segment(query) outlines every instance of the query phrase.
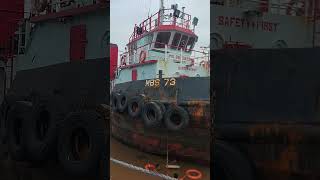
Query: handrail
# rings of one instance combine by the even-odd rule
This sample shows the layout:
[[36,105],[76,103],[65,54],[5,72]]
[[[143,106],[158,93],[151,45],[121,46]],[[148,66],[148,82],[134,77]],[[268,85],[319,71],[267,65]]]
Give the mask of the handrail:
[[[182,28],[187,29],[193,32],[194,31],[191,27],[191,15],[183,12],[180,12],[184,14],[184,16],[182,17],[175,17],[172,15],[174,10],[172,9],[164,9],[158,11],[143,21],[139,25],[135,25],[134,30],[129,39],[129,43],[142,36],[145,32],[149,32],[153,30],[162,25],[173,25]],[[138,27],[142,28],[142,34],[138,35],[136,31],[137,26]],[[160,19],[163,19],[161,25]]]
[[[133,61],[136,60],[138,53],[137,55],[138,50],[139,50],[148,46],[151,47],[155,44],[160,44],[165,45],[170,48],[171,47],[179,48],[177,47],[179,46],[168,45],[164,43],[154,42],[152,42],[138,47],[132,51],[129,56],[129,52],[127,51],[120,54],[120,60],[124,57],[127,64],[128,60],[132,59]],[[208,60],[208,62],[210,57],[209,52],[200,51],[191,49],[188,49],[190,51],[185,51],[186,49],[187,48],[181,48],[180,50],[172,49],[169,50],[181,51],[189,53],[190,53],[190,59],[196,60],[201,59],[207,58]],[[164,56],[148,56],[147,60],[148,59],[151,59],[152,61],[152,58],[159,59],[163,57]],[[147,50],[156,50],[163,49],[165,52],[165,48],[151,48]],[[196,53],[202,54],[202,56],[200,56],[196,57]],[[194,62],[194,64],[197,64],[197,62]],[[121,66],[121,62],[120,61],[120,66]]]
[[[82,1],[76,0],[56,0],[58,1],[51,2],[47,2],[43,4],[33,4],[32,10],[34,14],[32,15],[35,16],[43,15],[43,12],[46,11],[45,15],[46,14],[54,13],[63,11],[74,8],[78,8],[92,5],[97,4],[101,4],[106,3],[106,0],[94,0],[86,1],[85,5]],[[37,12],[37,6],[42,6],[41,12]],[[66,8],[69,7],[71,7],[67,9],[63,9]],[[64,6],[63,4],[68,4]]]
[[[297,14],[295,15],[298,16],[307,16],[306,11],[305,5],[306,5],[304,0],[301,0],[296,3],[301,3],[301,7],[297,7],[293,6],[289,1],[289,3],[283,2],[282,4],[279,0],[279,3],[275,3],[270,1],[254,0],[249,0],[241,2],[239,1],[235,1],[231,4],[232,3],[225,3],[220,0],[213,0],[212,4],[225,6],[232,7],[248,8],[248,3],[254,6],[264,8],[262,9],[267,9],[267,11],[272,13],[275,14],[281,15],[286,14],[288,15],[286,11],[290,11],[298,13],[300,12],[304,12],[301,15]],[[292,13],[291,14],[293,17]]]

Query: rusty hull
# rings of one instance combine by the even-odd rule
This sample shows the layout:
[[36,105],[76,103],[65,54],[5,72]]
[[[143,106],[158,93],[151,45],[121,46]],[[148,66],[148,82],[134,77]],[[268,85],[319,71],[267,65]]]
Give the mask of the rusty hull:
[[210,161],[210,143],[208,143],[210,139],[210,121],[209,104],[205,102],[199,102],[193,101],[183,106],[184,108],[188,107],[187,109],[191,117],[189,125],[187,128],[177,132],[170,132],[163,126],[156,129],[149,129],[145,128],[141,118],[134,118],[130,117],[126,114],[122,114],[113,112],[111,114],[111,132],[112,136],[124,143],[135,147],[143,151],[155,154],[166,155],[168,149],[169,156],[177,160],[182,160],[193,161],[201,164],[208,165]]
[[276,49],[226,50],[214,52],[214,64],[212,69],[214,77],[212,83],[212,95],[214,102],[214,138],[223,141],[235,146],[254,166],[259,179],[290,179],[302,177],[305,179],[320,178],[320,123],[319,119],[320,61],[320,49],[305,48],[307,49]]

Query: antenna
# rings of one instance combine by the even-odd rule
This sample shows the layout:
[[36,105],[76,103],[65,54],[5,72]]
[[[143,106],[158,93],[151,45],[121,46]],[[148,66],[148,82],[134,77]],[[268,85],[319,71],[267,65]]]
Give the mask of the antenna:
[[162,0],[160,0],[160,6],[159,10],[163,10],[164,8],[164,1]]
[[164,0],[160,0],[160,7],[159,11],[160,15],[160,25],[162,25],[163,21],[164,16],[163,18],[164,12]]

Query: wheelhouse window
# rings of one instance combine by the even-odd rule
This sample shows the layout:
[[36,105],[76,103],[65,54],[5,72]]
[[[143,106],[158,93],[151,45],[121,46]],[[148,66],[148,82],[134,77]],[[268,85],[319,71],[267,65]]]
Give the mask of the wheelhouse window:
[[172,43],[171,49],[172,48],[173,49],[177,49],[178,46],[181,38],[181,34],[179,33],[175,33]]
[[178,50],[186,48],[185,47],[187,42],[186,42],[188,38],[188,36],[187,35],[183,35],[180,42]]
[[190,37],[187,44],[186,49],[187,52],[189,52],[193,49],[195,41],[195,37]]
[[165,45],[169,43],[170,38],[171,34],[171,32],[159,32],[156,39],[155,48],[165,48]]

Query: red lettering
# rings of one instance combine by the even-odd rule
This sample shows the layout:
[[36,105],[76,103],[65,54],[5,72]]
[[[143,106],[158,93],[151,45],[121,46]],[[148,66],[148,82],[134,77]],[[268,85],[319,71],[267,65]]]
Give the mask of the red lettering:
[[218,19],[218,25],[224,25],[224,17],[223,16],[219,16]]
[[240,27],[240,18],[236,18],[236,27]]
[[263,22],[263,30],[266,31],[268,30],[268,23],[267,22]]
[[224,21],[225,25],[225,26],[229,26],[229,18],[227,17],[225,17],[225,23]]
[[253,29],[255,26],[255,22],[253,20],[251,24],[252,26]]
[[230,26],[232,26],[235,19],[235,17],[231,17],[230,20]]
[[242,29],[244,26],[244,21],[245,21],[242,17],[241,19]]
[[273,32],[277,31],[278,23],[273,23],[265,21],[254,21],[239,17],[231,16],[233,17],[223,16],[218,16],[217,19],[218,22],[216,23],[219,25],[231,27],[251,28],[254,30],[259,30],[269,32]]
[[270,32],[274,31],[272,29],[272,23],[268,23],[268,28],[269,32]]

